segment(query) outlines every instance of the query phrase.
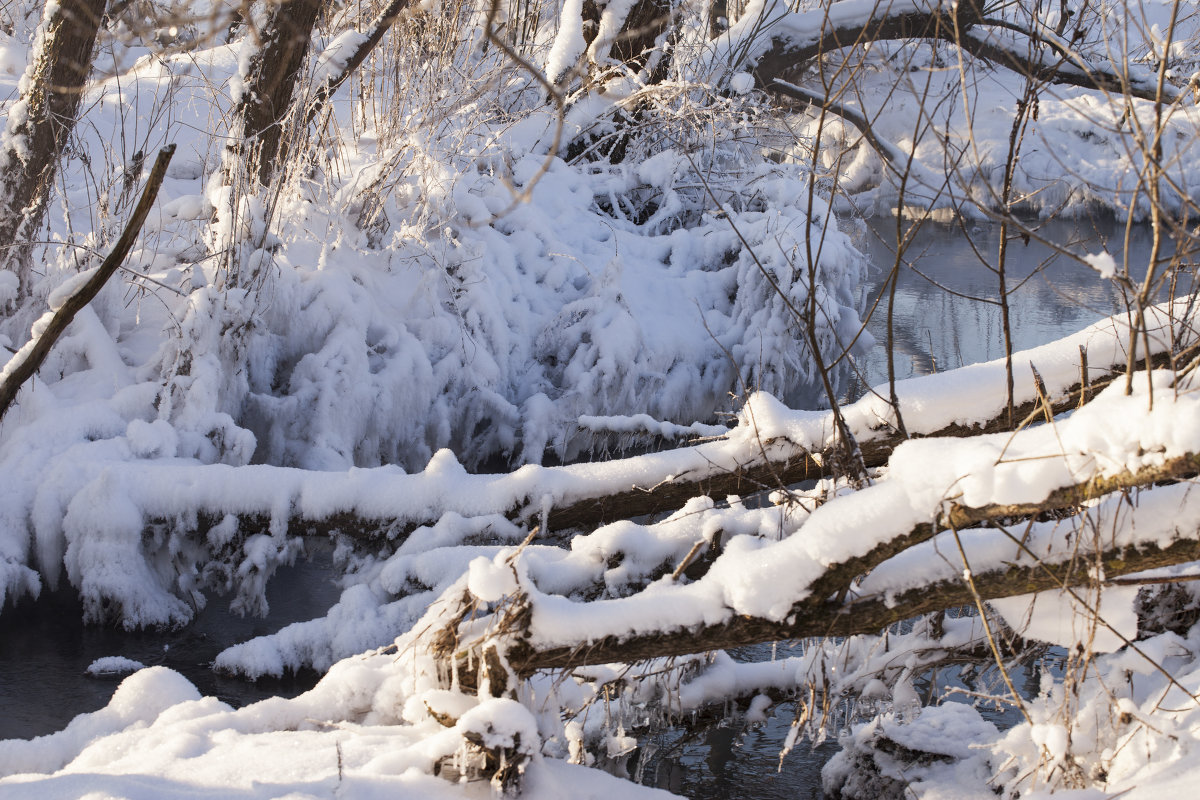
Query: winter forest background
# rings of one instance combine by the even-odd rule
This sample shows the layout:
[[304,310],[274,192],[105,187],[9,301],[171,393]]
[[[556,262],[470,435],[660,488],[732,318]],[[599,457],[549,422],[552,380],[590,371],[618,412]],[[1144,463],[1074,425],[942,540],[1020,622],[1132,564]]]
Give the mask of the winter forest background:
[[[1200,22],[1194,0],[1014,1],[447,0],[207,2],[15,0],[0,6],[0,80],[6,93],[0,176],[0,615],[26,615],[39,596],[69,587],[87,623],[132,629],[185,627],[207,603],[261,615],[276,570],[322,547],[332,551],[342,595],[322,616],[225,648],[212,667],[252,679],[314,669],[326,675],[311,692],[233,709],[162,666],[134,671],[106,705],[44,738],[0,741],[0,797],[649,797],[651,743],[706,727],[788,723],[781,754],[838,740],[822,788],[836,797],[1171,797],[1190,793],[1200,770],[1200,500],[1189,492],[1200,465],[1194,278],[1200,172]],[[908,328],[896,286],[923,269],[919,232],[939,225],[965,238],[991,288],[973,301],[999,315],[999,359],[908,378],[899,365]],[[1032,242],[1086,267],[1115,294],[1118,311],[1075,334],[1023,350],[1012,297],[1031,278],[1010,265]],[[1092,221],[1117,233],[1102,244],[1058,235],[1057,219]],[[863,236],[879,236],[891,256],[867,258]],[[139,667],[117,656],[96,670]]]

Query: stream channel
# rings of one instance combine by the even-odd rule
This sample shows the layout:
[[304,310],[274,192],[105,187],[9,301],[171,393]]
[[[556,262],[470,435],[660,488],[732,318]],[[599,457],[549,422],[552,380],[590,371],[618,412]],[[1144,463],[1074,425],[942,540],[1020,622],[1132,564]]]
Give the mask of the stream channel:
[[[316,682],[313,675],[253,683],[217,676],[208,666],[219,651],[235,643],[324,613],[338,598],[339,591],[330,581],[330,553],[319,548],[312,559],[281,570],[268,586],[269,616],[259,620],[229,614],[227,601],[215,597],[186,629],[167,632],[129,632],[81,625],[81,607],[71,591],[47,592],[36,602],[26,600],[0,614],[0,738],[29,738],[60,730],[77,714],[105,706],[120,679],[87,676],[86,667],[100,657],[120,655],[148,665],[162,664],[181,672],[203,692],[238,707],[272,695],[297,695]],[[975,250],[995,258],[1000,230],[991,224],[961,226],[925,223],[906,253],[912,267],[901,270],[895,297],[897,379],[1003,356],[1000,307],[965,297],[996,298],[996,276],[979,262]],[[739,724],[673,734],[642,767],[641,780],[701,800],[723,800],[820,797],[820,767],[837,750],[833,738],[816,750],[802,742],[780,763],[779,755],[793,712],[786,703],[765,724],[749,729]],[[1124,308],[1112,284],[1087,266],[1059,257],[1035,241],[1027,245],[1018,239],[1009,246],[1009,285],[1020,284],[1011,299],[1014,348],[1019,350],[1058,338]],[[1108,242],[1119,266],[1124,225],[1103,219],[1042,222],[1042,236],[1080,252],[1097,252]],[[875,266],[863,292],[868,305],[881,292],[893,261],[894,220],[876,219],[856,233],[856,243]],[[868,327],[879,344],[858,362],[859,377],[850,379],[847,400],[886,380],[886,296]],[[1133,231],[1130,264],[1144,264],[1149,250],[1149,229],[1140,226]],[[737,655],[750,659],[770,658],[771,646],[746,649]]]

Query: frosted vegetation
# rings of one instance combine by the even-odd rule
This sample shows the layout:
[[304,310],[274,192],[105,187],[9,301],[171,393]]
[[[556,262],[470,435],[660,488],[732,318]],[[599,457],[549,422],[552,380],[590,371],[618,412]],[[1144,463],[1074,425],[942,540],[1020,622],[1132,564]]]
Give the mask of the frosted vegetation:
[[[975,4],[926,2],[509,2],[176,4],[137,0],[110,6],[49,0],[0,8],[0,81],[8,92],[1,156],[0,382],[11,382],[116,246],[162,147],[176,147],[122,270],[80,311],[0,419],[0,614],[59,587],[79,593],[87,622],[135,628],[185,625],[209,601],[262,615],[267,582],[318,536],[333,541],[343,594],[326,615],[225,649],[213,667],[252,679],[312,668],[327,674],[311,693],[233,710],[168,670],[116,656],[93,663],[95,674],[130,672],[107,707],[46,738],[0,742],[0,796],[482,797],[499,790],[536,798],[660,795],[621,779],[646,734],[715,712],[756,724],[786,700],[795,711],[788,749],[841,735],[842,750],[824,770],[826,790],[845,797],[1102,796],[1172,796],[1195,784],[1200,732],[1200,604],[1190,587],[1200,553],[1200,511],[1189,480],[1200,472],[1192,268],[1200,162],[1200,19],[1195,2]],[[887,291],[868,307],[860,290],[870,271],[899,269],[910,226],[934,217],[1001,226],[1001,251],[985,254],[1008,329],[1007,245],[1038,236],[1037,220],[1099,213],[1155,231],[1150,265],[1067,242],[1049,242],[1120,288],[1128,311],[1037,349],[847,397],[856,358],[878,346],[864,320],[889,314]],[[938,666],[967,663],[986,675],[987,700],[1016,708],[1021,722],[1002,732],[974,707],[919,690]],[[62,90],[62,9],[101,22],[79,92]],[[869,264],[851,242],[863,216],[896,214],[896,264]],[[1066,648],[1065,667],[1022,696],[1008,676],[1053,644]],[[796,639],[790,657],[742,664],[727,648]],[[274,50],[300,27],[307,48]],[[294,54],[295,73],[270,73]]]

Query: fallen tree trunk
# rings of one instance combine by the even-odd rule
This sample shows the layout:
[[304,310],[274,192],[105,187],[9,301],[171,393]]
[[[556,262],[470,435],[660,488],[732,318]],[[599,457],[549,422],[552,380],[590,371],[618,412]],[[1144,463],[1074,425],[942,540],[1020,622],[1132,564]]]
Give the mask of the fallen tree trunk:
[[[858,600],[841,605],[823,604],[799,608],[794,616],[782,622],[743,616],[698,631],[689,629],[661,632],[649,637],[632,639],[607,638],[577,645],[536,650],[518,645],[508,652],[507,661],[519,677],[545,669],[566,669],[575,667],[674,656],[799,638],[877,634],[891,625],[924,614],[973,603],[973,595],[967,583],[944,581],[892,597],[891,604],[881,598]],[[973,575],[975,585],[984,601],[1088,584],[1092,577],[1085,565],[1069,562],[1039,564]],[[1200,560],[1200,540],[1184,539],[1164,548],[1151,545],[1105,551],[1099,558],[1107,576],[1115,577]]]
[[[621,492],[581,498],[549,512],[549,524],[556,530],[585,528],[616,519],[667,512],[680,508],[690,498],[705,495],[717,498],[778,489],[807,480],[830,477],[833,452],[829,447],[813,453],[785,442],[770,442],[782,452],[761,451],[747,454],[747,459],[732,471],[718,464],[683,475],[663,475],[659,482],[646,487],[633,487]],[[1099,391],[1124,375],[1124,363],[1110,365],[1100,374],[1058,390],[1048,400],[1053,414],[1061,414],[1087,402]],[[878,428],[870,430],[854,430],[866,467],[883,466],[895,448],[907,438],[899,432]],[[914,438],[948,436],[961,437],[1012,430],[1007,409],[971,424],[954,424],[930,431],[908,431]],[[1186,361],[1200,353],[1200,348],[1194,345],[1173,353],[1159,352],[1152,357],[1152,365],[1159,368]],[[1042,401],[1035,397],[1015,405],[1013,418],[1026,422],[1044,411]],[[531,503],[516,508],[512,518],[528,524],[537,521],[541,510]]]
[[[498,627],[507,642],[506,661],[512,671],[521,678],[543,669],[556,669],[675,656],[788,639],[876,633],[897,622],[950,607],[973,604],[976,594],[986,600],[1095,583],[1098,569],[1109,579],[1141,571],[1200,560],[1200,530],[1164,546],[1151,542],[1109,547],[1097,553],[1071,549],[1025,563],[1010,563],[964,576],[933,581],[920,587],[885,596],[840,600],[857,577],[947,529],[958,530],[968,525],[991,524],[1053,512],[1074,512],[1080,504],[1119,491],[1189,478],[1200,474],[1200,455],[1190,453],[1158,465],[1084,481],[1055,490],[1043,502],[973,508],[951,503],[935,523],[919,525],[907,534],[889,540],[862,555],[830,566],[824,575],[805,588],[807,598],[795,604],[788,615],[780,620],[737,614],[720,623],[699,627],[668,628],[634,636],[616,636],[538,649],[530,646],[520,623],[528,623],[535,613],[523,608]],[[495,640],[485,640],[483,647],[496,647]]]
[[[1037,62],[981,31],[999,24],[986,17],[983,9],[975,1],[925,7],[912,3],[878,3],[866,13],[855,14],[848,3],[835,2],[824,8],[787,15],[773,25],[768,46],[750,59],[757,86],[766,91],[775,91],[774,82],[799,72],[822,56],[855,46],[873,42],[924,39],[946,41],[977,57],[1018,73],[1031,75],[1044,82],[1113,92],[1151,101],[1173,101],[1179,93],[1171,86],[1161,92],[1151,74],[1122,74],[1090,64],[1071,53],[1057,53],[1055,63]],[[1055,49],[1055,37],[1029,36]]]
[[[294,535],[343,536],[375,549],[404,539],[414,528],[435,523],[448,513],[465,516],[502,515],[522,526],[542,525],[543,538],[599,525],[613,520],[673,512],[695,497],[708,496],[718,500],[780,489],[797,482],[830,476],[832,448],[819,442],[793,441],[769,432],[745,441],[722,440],[618,461],[561,467],[528,467],[503,475],[446,474],[442,468],[402,476],[360,470],[348,475],[322,474],[315,483],[299,471],[263,465],[235,468],[222,465],[157,468],[153,480],[169,478],[177,493],[204,486],[240,484],[241,470],[253,484],[274,488],[232,515],[216,493],[177,497],[194,515],[192,524],[202,531],[232,517],[243,535],[284,530]],[[1047,374],[1046,400],[1053,415],[1076,408],[1124,373],[1124,357],[1116,354],[1121,363],[1095,369],[1086,382]],[[887,427],[868,427],[864,412],[851,427],[869,467],[882,466],[905,437]],[[1007,410],[990,407],[987,417],[924,430],[910,422],[909,433],[914,437],[963,437],[1009,430]],[[1032,378],[1018,397],[1016,419],[1028,421],[1047,411]],[[1200,352],[1200,345],[1169,351],[1161,347],[1152,360],[1157,367],[1185,362]],[[164,515],[149,513],[147,523],[178,527],[177,509]],[[360,511],[367,482],[371,487],[373,513]],[[323,502],[306,506],[303,498],[316,491]],[[908,385],[918,389],[939,375],[912,380]]]

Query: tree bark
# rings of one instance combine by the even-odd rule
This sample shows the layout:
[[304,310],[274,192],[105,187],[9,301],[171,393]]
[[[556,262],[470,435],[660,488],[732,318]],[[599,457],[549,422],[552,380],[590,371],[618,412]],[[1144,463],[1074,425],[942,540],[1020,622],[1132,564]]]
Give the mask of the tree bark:
[[17,273],[22,296],[30,292],[32,238],[42,221],[53,187],[57,167],[75,123],[81,99],[92,64],[95,41],[105,9],[105,0],[62,0],[55,4],[48,4],[35,39],[31,62],[22,79],[25,91],[10,110],[0,157],[0,190],[4,197],[0,223],[0,267]]
[[285,162],[288,154],[283,134],[287,116],[323,0],[285,0],[271,5],[268,20],[261,34],[261,44],[251,60],[237,111],[242,122],[241,141],[235,145],[250,162],[251,169],[261,185],[268,185],[275,173],[277,166]]

